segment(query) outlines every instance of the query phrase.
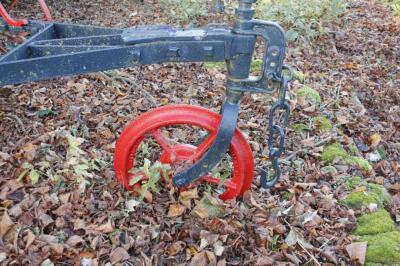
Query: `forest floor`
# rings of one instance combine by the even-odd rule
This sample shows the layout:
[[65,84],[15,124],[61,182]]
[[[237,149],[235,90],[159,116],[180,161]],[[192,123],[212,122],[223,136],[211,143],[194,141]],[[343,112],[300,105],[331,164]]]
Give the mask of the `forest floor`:
[[[191,104],[205,107],[218,112],[223,101],[225,70],[216,68],[208,68],[201,64],[169,64],[145,66],[111,72],[90,74],[0,88],[0,265],[103,265],[107,263],[133,265],[288,265],[316,264],[346,265],[364,262],[400,265],[400,236],[397,232],[400,220],[400,21],[386,6],[366,0],[349,0],[346,13],[330,28],[330,32],[306,47],[290,44],[286,62],[300,73],[290,87],[290,102],[292,113],[287,134],[286,150],[282,157],[283,175],[278,184],[268,190],[260,189],[257,172],[251,189],[241,200],[224,202],[218,199],[216,190],[193,189],[180,196],[165,188],[146,195],[144,202],[125,190],[116,179],[113,170],[113,156],[116,140],[127,123],[150,109],[167,104]],[[116,27],[162,23],[162,12],[153,1],[116,1],[111,5],[106,1],[60,1],[49,3],[56,20]],[[242,101],[238,126],[251,145],[257,167],[267,161],[266,128],[271,99],[258,95],[246,95]],[[360,232],[367,215],[378,210],[384,219],[375,224],[366,226],[377,228],[377,232]],[[24,37],[0,34],[0,51],[9,49],[9,41],[18,42]],[[388,250],[381,250],[375,240],[381,233],[393,236]],[[84,177],[78,175],[71,159],[83,166]],[[17,14],[31,16],[32,9],[21,6]],[[112,77],[128,77],[129,84]]]

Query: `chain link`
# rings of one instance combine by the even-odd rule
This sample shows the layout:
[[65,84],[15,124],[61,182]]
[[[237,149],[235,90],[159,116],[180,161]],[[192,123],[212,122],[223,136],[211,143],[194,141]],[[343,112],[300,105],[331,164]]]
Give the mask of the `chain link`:
[[[261,174],[260,181],[262,188],[270,188],[276,184],[279,179],[281,175],[281,169],[279,165],[279,158],[283,152],[285,147],[285,135],[290,113],[290,107],[286,99],[286,95],[289,81],[290,82],[292,78],[290,69],[286,66],[284,66],[284,70],[289,70],[290,74],[289,76],[282,75],[281,77],[274,77],[274,80],[280,82],[279,92],[279,96],[278,101],[274,104],[270,110],[269,115],[269,122],[268,126],[269,134],[268,145],[269,153],[269,157],[271,161],[273,170],[274,172],[272,176],[268,176],[268,170],[264,169],[261,169]],[[279,124],[275,123],[275,120],[279,111],[283,111],[283,121]]]

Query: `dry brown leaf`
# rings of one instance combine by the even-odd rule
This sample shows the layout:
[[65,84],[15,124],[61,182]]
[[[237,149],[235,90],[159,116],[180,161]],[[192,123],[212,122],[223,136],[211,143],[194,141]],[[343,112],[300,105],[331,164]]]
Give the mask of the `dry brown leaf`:
[[65,204],[64,204],[59,207],[54,211],[53,212],[55,215],[60,216],[69,216],[72,212],[72,205],[71,203],[67,203]]
[[130,257],[126,250],[120,247],[117,248],[111,252],[110,256],[110,260],[112,264],[115,264],[119,262],[122,262],[129,259]]
[[171,204],[169,207],[168,215],[166,215],[170,218],[180,216],[184,213],[186,208],[183,205],[179,204]]
[[191,200],[196,199],[198,198],[198,194],[197,187],[193,188],[195,189],[188,190],[181,192],[179,196],[179,200],[186,208],[191,209]]
[[377,133],[374,134],[369,137],[370,146],[373,148],[377,147],[381,141],[382,139],[382,137]]
[[179,253],[186,247],[186,243],[182,241],[178,241],[171,244],[166,248],[166,252],[168,256],[174,256]]
[[8,231],[14,223],[12,221],[7,212],[4,212],[4,213],[1,220],[0,227],[0,239],[4,238],[3,237]]
[[112,232],[114,228],[113,227],[111,219],[109,219],[108,222],[102,225],[98,226],[88,226],[91,227],[96,231],[103,233],[108,233]]
[[29,230],[28,229],[26,244],[25,249],[29,248],[30,245],[34,242],[36,238],[34,234]]
[[30,162],[32,162],[34,159],[36,155],[37,146],[32,144],[33,143],[28,143],[23,147],[24,153],[24,155],[26,159]]
[[365,259],[367,248],[367,242],[356,242],[358,243],[353,243],[346,246],[346,250],[352,260],[356,260],[362,265],[366,264],[365,263]]
[[80,236],[76,235],[73,235],[75,236],[71,236],[67,241],[66,244],[70,246],[74,247],[84,242],[84,238],[83,240]]

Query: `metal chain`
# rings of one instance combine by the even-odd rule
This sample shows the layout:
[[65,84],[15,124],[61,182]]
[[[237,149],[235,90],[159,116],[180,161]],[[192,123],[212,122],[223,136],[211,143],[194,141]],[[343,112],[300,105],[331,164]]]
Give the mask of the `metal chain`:
[[[268,123],[269,136],[268,143],[269,155],[274,173],[272,176],[267,178],[268,174],[268,170],[264,169],[261,169],[261,174],[260,181],[262,188],[270,188],[276,184],[279,179],[281,175],[281,169],[279,165],[279,158],[283,152],[285,147],[285,135],[290,113],[290,107],[286,99],[286,95],[289,81],[290,82],[292,78],[290,69],[286,66],[284,66],[284,70],[289,70],[290,74],[289,76],[282,75],[281,77],[274,77],[274,80],[280,82],[279,92],[279,96],[278,101],[274,104],[270,110],[269,115],[269,125]],[[277,113],[282,110],[284,113],[283,120],[281,124],[275,124],[275,118],[277,117]]]

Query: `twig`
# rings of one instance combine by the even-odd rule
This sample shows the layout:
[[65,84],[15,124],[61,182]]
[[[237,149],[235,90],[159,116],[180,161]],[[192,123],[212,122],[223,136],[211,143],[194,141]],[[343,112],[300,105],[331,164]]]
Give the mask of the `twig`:
[[321,266],[321,265],[318,261],[305,247],[298,241],[299,242],[297,242],[300,246],[314,261],[317,265]]

